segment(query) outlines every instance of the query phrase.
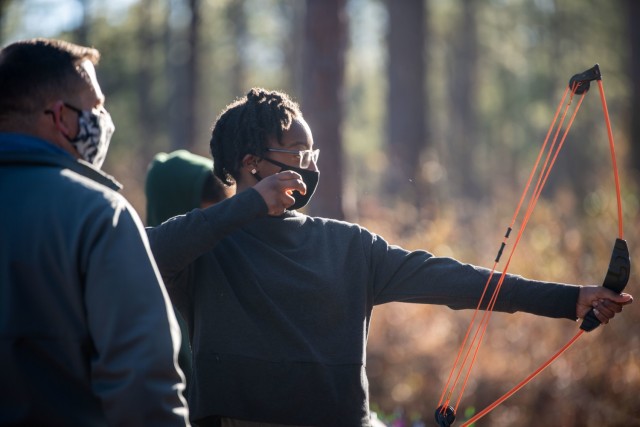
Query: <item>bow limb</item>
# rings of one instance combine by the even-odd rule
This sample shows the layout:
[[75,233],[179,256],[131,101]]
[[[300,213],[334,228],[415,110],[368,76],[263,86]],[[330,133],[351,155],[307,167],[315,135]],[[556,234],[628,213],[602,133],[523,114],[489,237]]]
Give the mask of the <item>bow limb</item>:
[[[612,163],[616,193],[618,221],[618,236],[614,244],[608,270],[603,283],[603,286],[617,293],[621,293],[628,283],[630,272],[630,255],[626,241],[624,240],[622,206],[618,168],[616,159],[614,139],[600,72],[598,63],[590,70],[594,70],[594,79],[597,81],[602,104],[604,117],[606,124]],[[584,331],[589,332],[599,326],[601,322],[596,317],[592,308],[585,317],[580,327]]]

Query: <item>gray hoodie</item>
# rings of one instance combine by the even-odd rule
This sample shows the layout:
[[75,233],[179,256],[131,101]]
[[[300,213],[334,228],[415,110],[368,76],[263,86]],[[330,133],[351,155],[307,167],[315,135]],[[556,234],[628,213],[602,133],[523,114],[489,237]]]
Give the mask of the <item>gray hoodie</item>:
[[186,426],[188,414],[180,391],[183,383],[175,364],[179,332],[165,289],[151,255],[140,219],[127,201],[115,191],[119,186],[108,176],[44,141],[24,135],[0,133],[0,322],[0,425],[131,426]]

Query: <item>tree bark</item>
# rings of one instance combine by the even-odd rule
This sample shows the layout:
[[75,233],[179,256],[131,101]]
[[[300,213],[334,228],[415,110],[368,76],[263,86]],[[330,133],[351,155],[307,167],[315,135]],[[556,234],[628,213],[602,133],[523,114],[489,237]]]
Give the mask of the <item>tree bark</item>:
[[342,190],[343,186],[343,159],[342,142],[343,104],[345,55],[347,36],[347,22],[345,12],[345,0],[306,0],[305,33],[303,56],[303,75],[302,110],[313,133],[315,147],[322,149],[318,167],[322,170],[321,181],[309,207],[310,212],[316,215],[339,219],[344,219]]
[[232,73],[230,77],[233,97],[239,97],[245,95],[249,89],[246,85],[246,54],[244,51],[248,38],[247,27],[247,17],[245,11],[245,0],[236,0],[229,3],[227,10],[227,16],[229,20],[236,48],[236,53],[233,57],[231,67]]
[[450,167],[453,171],[448,175],[453,178],[457,176],[457,193],[472,198],[478,197],[479,192],[477,170],[474,163],[475,137],[477,133],[476,100],[478,50],[477,41],[476,0],[462,0],[461,15],[456,33],[459,37],[452,41],[454,57],[452,61],[449,80],[451,101],[450,126],[450,134],[451,160]]
[[389,88],[387,97],[388,125],[387,153],[388,165],[384,190],[389,200],[402,199],[419,207],[423,195],[420,173],[421,155],[427,143],[425,122],[427,115],[427,109],[425,93],[425,31],[426,27],[425,10],[425,0],[387,0],[387,7],[389,15],[388,52],[388,70]]
[[146,142],[139,145],[139,155],[147,162],[155,153],[155,139],[157,126],[154,103],[152,99],[151,92],[155,74],[153,68],[153,53],[155,49],[155,34],[154,30],[150,24],[151,18],[151,11],[153,8],[153,0],[143,0],[137,10],[138,16],[137,41],[137,54],[139,59],[136,79],[137,105],[137,112],[139,119],[138,131],[140,140]]
[[192,151],[196,145],[195,136],[198,123],[197,116],[198,72],[199,63],[198,59],[199,43],[200,11],[200,0],[188,0],[188,6],[190,10],[190,21],[185,27],[173,27],[169,24],[170,36],[168,50],[169,73],[171,85],[170,121],[171,149],[185,148]]

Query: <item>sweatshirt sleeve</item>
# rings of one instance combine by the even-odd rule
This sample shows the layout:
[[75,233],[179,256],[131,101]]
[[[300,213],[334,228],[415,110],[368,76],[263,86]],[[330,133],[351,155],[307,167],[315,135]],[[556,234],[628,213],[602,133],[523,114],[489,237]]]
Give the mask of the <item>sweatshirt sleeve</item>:
[[217,242],[229,233],[256,218],[264,216],[268,213],[267,205],[257,191],[250,188],[230,198],[205,209],[196,209],[184,215],[177,216],[156,227],[147,228],[147,233],[153,253],[163,278],[170,280],[187,267],[200,256],[214,247]]
[[86,277],[85,299],[88,327],[96,351],[91,363],[92,388],[100,400],[109,425],[130,426],[150,425],[157,426],[188,426],[188,413],[182,393],[184,382],[176,363],[180,339],[180,332],[164,286],[152,257],[142,223],[129,204],[120,196],[114,193],[108,208],[101,204],[94,212],[94,218],[87,233],[86,246],[81,252],[83,257],[82,264]]
[[[425,251],[407,251],[399,247],[391,245],[378,236],[372,235],[371,255],[374,278],[374,304],[396,301],[445,305],[453,309],[473,309],[477,307],[484,288],[491,274],[489,269],[468,264],[464,264],[452,258],[436,257]],[[558,318],[576,319],[576,305],[580,287],[572,285],[526,279],[518,275],[507,274],[501,287],[495,307],[496,311],[511,313],[521,311],[547,317]],[[483,303],[485,308],[502,274],[495,271]]]

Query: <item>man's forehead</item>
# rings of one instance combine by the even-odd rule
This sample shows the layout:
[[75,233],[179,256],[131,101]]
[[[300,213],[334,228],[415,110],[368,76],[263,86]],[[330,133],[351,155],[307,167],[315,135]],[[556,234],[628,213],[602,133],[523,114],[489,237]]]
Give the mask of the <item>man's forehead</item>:
[[80,66],[86,73],[90,80],[92,86],[93,86],[96,96],[102,101],[104,101],[104,95],[101,90],[100,86],[97,79],[97,75],[93,63],[89,60],[85,60],[81,62]]

